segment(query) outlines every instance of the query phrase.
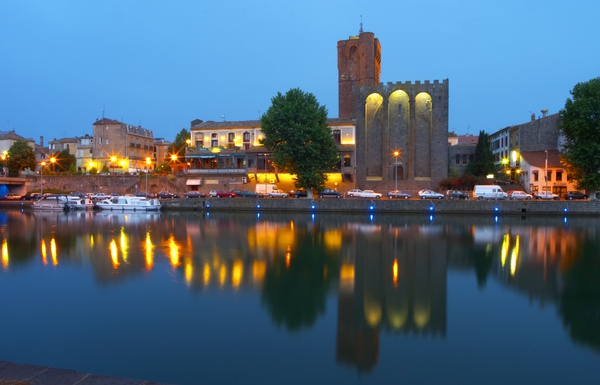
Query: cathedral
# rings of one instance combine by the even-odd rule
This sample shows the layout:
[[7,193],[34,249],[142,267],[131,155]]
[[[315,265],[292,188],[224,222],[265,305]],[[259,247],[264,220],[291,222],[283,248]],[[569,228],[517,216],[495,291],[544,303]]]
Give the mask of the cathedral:
[[360,34],[338,42],[337,47],[338,54],[339,118],[351,118],[356,122],[355,143],[355,184],[361,188],[391,188],[396,181],[401,188],[412,189],[419,187],[437,188],[440,181],[448,175],[448,80],[439,81],[389,82],[385,84],[380,82],[381,62],[381,45],[372,32],[363,32],[361,27]]

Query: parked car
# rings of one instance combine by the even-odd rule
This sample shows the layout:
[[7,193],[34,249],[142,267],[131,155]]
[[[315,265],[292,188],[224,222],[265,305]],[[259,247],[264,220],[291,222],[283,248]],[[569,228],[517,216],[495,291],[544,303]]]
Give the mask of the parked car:
[[104,193],[96,193],[91,195],[91,199],[96,200],[101,200],[110,198],[110,196]]
[[165,191],[162,191],[157,194],[157,198],[160,199],[168,199],[179,198],[179,196],[180,195]]
[[300,190],[292,190],[288,192],[288,196],[295,198],[304,198],[308,196],[307,191],[302,189],[298,189]]
[[216,197],[219,198],[227,197],[229,198],[233,198],[237,195],[236,194],[230,191],[222,190],[217,190],[215,194]]
[[217,191],[219,190],[210,190],[209,193],[209,197],[217,197]]
[[534,195],[535,199],[554,200],[559,200],[559,196],[550,192],[546,191],[541,191],[543,192],[536,192]]
[[462,191],[456,190],[448,190],[446,193],[446,197],[451,200],[457,199],[460,200],[468,200],[470,197],[470,195]]
[[371,198],[380,199],[382,195],[383,194],[375,192],[372,190],[363,190],[359,195],[359,197],[364,198]]
[[362,191],[361,189],[352,189],[346,194],[350,197],[359,197],[359,196]]
[[185,198],[203,198],[207,196],[201,192],[196,190],[192,190],[192,191],[185,192],[184,195]]
[[40,195],[42,194],[33,192],[35,193],[28,192],[30,193],[26,193],[22,198],[24,200],[37,200],[42,196]]
[[269,198],[286,198],[288,197],[287,193],[282,192],[284,191],[278,190],[280,191],[271,191],[267,194],[265,195]]
[[23,196],[12,193],[7,193],[4,198],[7,200],[21,200]]
[[444,195],[440,193],[438,193],[432,190],[426,189],[422,190],[418,192],[420,198],[423,199],[443,199]]
[[260,195],[250,190],[232,190],[233,193],[234,191],[237,197],[246,198],[258,198],[261,196]]
[[337,198],[337,199],[341,198],[341,194],[337,191],[333,189],[325,188],[324,190],[319,192],[318,196],[320,197],[318,198]]
[[509,194],[509,199],[516,200],[530,200],[532,199],[532,195],[522,191],[515,190],[510,193]]
[[568,200],[579,199],[588,199],[588,195],[583,193],[580,191],[569,191],[564,195],[564,199]]
[[389,199],[395,199],[393,198],[404,199],[410,199],[412,196],[409,192],[401,190],[392,190],[387,193]]

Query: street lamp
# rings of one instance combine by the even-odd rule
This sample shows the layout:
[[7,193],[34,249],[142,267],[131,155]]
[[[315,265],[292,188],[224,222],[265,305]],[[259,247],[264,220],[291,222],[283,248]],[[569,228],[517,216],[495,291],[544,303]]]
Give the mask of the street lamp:
[[546,198],[548,195],[547,196],[548,192],[548,150],[545,150],[545,175],[546,189],[545,187],[546,193]]
[[173,173],[174,176],[176,174],[175,169],[175,162],[177,161],[178,157],[176,154],[172,154],[171,157]]
[[397,159],[400,155],[400,151],[396,150],[393,152],[394,160],[395,158],[394,169],[395,188],[396,192],[398,190],[397,181]]
[[41,165],[40,170],[41,183],[40,188],[40,197],[44,196],[43,195],[43,168],[46,164],[47,163],[43,161],[39,164]]
[[112,174],[114,174],[114,166],[117,160],[117,157],[115,156],[111,156],[110,160],[111,162]]
[[56,157],[52,157],[51,156],[50,161],[52,165],[52,170],[54,173],[55,169],[54,165],[56,161]]
[[146,157],[146,166],[147,164],[146,171],[146,196],[148,196],[148,178],[149,168],[151,164],[151,159],[150,157]]

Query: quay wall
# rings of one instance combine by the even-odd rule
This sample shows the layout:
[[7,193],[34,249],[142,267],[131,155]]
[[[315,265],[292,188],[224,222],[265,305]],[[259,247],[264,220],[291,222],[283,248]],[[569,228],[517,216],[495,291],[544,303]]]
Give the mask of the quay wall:
[[514,201],[488,200],[480,201],[470,200],[466,201],[446,200],[391,200],[387,199],[375,200],[349,199],[276,199],[261,198],[257,199],[233,198],[206,198],[204,199],[169,199],[161,201],[163,210],[201,211],[242,211],[317,212],[392,213],[423,213],[427,212],[436,213],[461,214],[486,214],[490,213],[520,215],[577,215],[596,216],[600,217],[600,201]]

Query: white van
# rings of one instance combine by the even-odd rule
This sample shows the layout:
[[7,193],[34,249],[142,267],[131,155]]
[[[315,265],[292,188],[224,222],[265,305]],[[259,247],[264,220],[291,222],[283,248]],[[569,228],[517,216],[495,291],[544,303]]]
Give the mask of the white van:
[[260,183],[256,185],[255,189],[255,193],[262,196],[275,197],[282,197],[286,196],[287,198],[287,194],[278,189],[276,185],[272,184],[260,184]]
[[473,192],[473,199],[508,199],[508,194],[502,190],[501,186],[495,185],[475,185]]

